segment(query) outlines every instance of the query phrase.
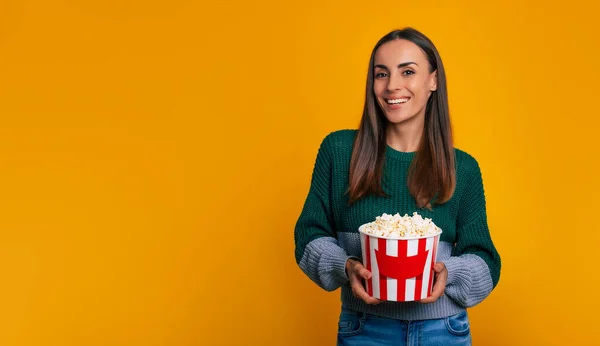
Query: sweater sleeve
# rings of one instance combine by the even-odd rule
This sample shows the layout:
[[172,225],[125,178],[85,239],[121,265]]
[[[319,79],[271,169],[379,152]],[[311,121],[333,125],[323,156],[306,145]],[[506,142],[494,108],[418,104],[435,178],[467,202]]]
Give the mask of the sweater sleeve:
[[500,275],[501,263],[500,257],[492,241],[487,222],[486,207],[482,176],[478,163],[474,159],[467,175],[465,190],[460,197],[457,218],[457,239],[450,258],[443,261],[448,271],[448,275],[445,292],[450,297],[464,307],[470,307],[478,304],[488,296],[498,283]]
[[330,200],[333,162],[330,133],[323,141],[318,151],[312,175],[311,184],[301,213],[295,227],[294,237],[295,243],[295,256],[296,262],[305,274],[320,287],[328,291],[333,291],[349,280],[344,269],[347,259],[351,257],[338,244],[333,220]]

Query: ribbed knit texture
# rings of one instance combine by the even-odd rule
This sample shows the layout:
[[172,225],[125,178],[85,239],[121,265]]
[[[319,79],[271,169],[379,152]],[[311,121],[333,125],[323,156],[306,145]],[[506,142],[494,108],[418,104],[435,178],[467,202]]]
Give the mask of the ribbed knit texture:
[[[453,197],[443,205],[433,207],[432,211],[417,208],[406,184],[408,168],[416,153],[401,152],[387,146],[383,179],[383,188],[388,197],[368,196],[349,206],[346,192],[349,182],[349,166],[356,130],[339,130],[326,136],[319,149],[307,198],[295,228],[295,256],[298,264],[308,277],[321,287],[329,291],[342,287],[342,304],[368,312],[397,318],[422,319],[443,317],[482,301],[498,283],[501,265],[499,255],[493,244],[487,224],[486,208],[482,177],[477,161],[473,157],[461,150],[455,149],[457,185]],[[432,219],[443,231],[440,245],[447,243],[449,255],[437,258],[448,267],[448,279],[445,292],[447,297],[432,304],[419,304],[427,307],[414,307],[414,303],[396,303],[388,302],[375,306],[361,305],[349,292],[350,287],[345,271],[346,260],[350,257],[360,258],[360,244],[357,251],[358,227],[385,213],[392,214],[398,213],[412,215],[413,211]]]

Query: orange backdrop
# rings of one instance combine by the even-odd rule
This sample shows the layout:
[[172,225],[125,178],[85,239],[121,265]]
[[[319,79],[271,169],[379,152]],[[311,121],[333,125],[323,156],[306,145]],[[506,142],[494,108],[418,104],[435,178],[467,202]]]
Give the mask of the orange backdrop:
[[504,260],[500,283],[488,299],[470,311],[475,345],[564,345],[600,345],[595,326],[599,311],[595,248],[599,242],[597,165],[599,27],[595,2],[509,1],[309,1],[288,3],[284,1],[3,0],[0,4],[0,308],[0,344],[5,346],[44,345],[76,346],[83,345],[334,345],[340,292],[325,293],[300,272],[294,261],[293,229],[306,195],[318,145],[327,132],[357,126],[362,105],[369,53],[376,40],[391,29],[411,25],[431,36],[446,64],[456,145],[479,159],[484,177],[492,235]]

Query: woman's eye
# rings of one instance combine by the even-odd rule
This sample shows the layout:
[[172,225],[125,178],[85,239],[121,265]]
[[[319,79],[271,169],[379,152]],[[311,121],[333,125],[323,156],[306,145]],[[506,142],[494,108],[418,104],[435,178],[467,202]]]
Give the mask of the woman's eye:
[[380,72],[376,74],[375,77],[378,78],[383,78],[387,77],[387,74],[382,72]]
[[410,70],[405,70],[404,72],[403,70],[403,75],[409,75],[414,74],[414,71]]

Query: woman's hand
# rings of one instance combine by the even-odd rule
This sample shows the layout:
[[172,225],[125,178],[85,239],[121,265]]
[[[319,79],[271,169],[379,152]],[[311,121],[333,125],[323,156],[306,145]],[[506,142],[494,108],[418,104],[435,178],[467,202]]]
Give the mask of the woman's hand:
[[381,300],[369,296],[364,288],[362,279],[366,280],[371,279],[372,273],[365,269],[361,262],[357,261],[353,259],[348,259],[346,263],[346,272],[349,278],[352,292],[355,297],[359,298],[365,302],[365,303],[373,305],[381,303]]
[[440,297],[444,294],[445,289],[448,275],[448,272],[443,262],[436,262],[433,268],[435,273],[435,281],[432,292],[431,296],[427,298],[420,300],[421,303],[431,303],[436,301]]

